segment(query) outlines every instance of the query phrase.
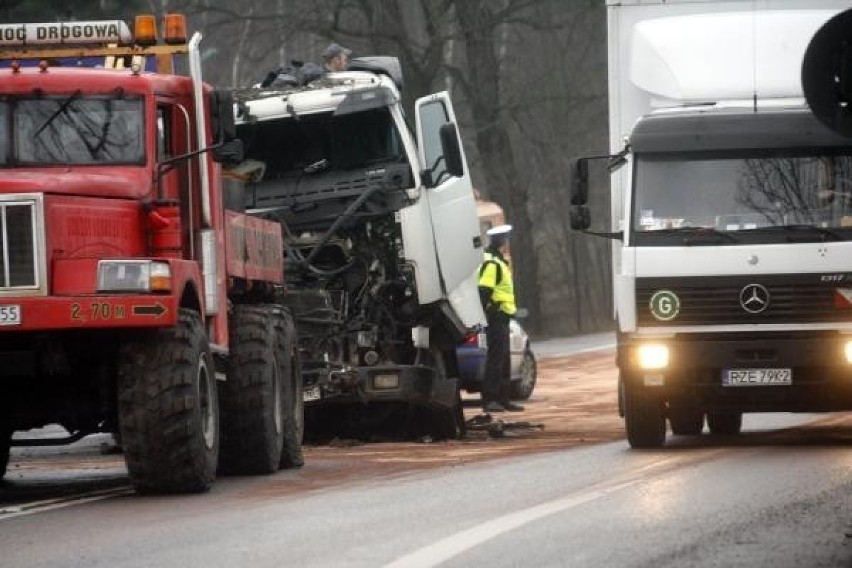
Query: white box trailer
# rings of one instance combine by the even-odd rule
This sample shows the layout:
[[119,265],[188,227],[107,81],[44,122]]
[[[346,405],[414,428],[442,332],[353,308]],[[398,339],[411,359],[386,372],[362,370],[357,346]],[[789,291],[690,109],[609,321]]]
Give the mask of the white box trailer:
[[[852,407],[852,305],[852,143],[816,121],[805,102],[800,80],[803,57],[814,34],[835,15],[852,6],[852,0],[673,0],[608,1],[611,206],[610,235],[613,239],[614,314],[617,320],[620,407],[632,447],[658,446],[665,442],[667,418],[675,434],[699,434],[706,418],[711,433],[739,433],[743,411],[829,411]],[[572,216],[574,228],[588,229],[587,158],[577,161]]]

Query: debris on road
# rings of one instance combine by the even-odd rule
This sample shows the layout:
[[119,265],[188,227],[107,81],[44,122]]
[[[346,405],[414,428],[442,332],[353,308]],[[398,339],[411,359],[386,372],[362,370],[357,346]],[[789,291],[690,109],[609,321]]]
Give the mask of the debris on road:
[[508,436],[513,436],[529,432],[539,431],[544,429],[544,424],[540,423],[534,423],[527,421],[513,421],[495,420],[490,413],[485,413],[476,415],[467,421],[466,424],[468,430],[482,430],[487,432],[490,437],[496,438],[500,438]]

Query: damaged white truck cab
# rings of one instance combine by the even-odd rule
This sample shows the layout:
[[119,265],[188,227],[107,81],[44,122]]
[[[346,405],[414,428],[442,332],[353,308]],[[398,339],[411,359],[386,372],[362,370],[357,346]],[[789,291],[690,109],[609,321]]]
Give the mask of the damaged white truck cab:
[[[706,419],[711,434],[737,434],[744,412],[841,410],[852,406],[852,142],[821,125],[805,103],[800,80],[802,59],[812,37],[823,24],[852,2],[834,0],[797,1],[789,0],[698,2],[682,0],[608,0],[609,39],[611,219],[615,313],[618,324],[619,401],[631,447],[653,447],[665,443],[667,419],[674,434],[701,434]],[[587,159],[580,159],[575,167],[572,220],[575,229],[589,230]]]
[[307,83],[282,81],[267,87],[236,91],[238,134],[245,144],[247,160],[233,174],[243,179],[241,190],[248,211],[282,223],[287,244],[283,301],[295,311],[300,337],[309,428],[337,427],[341,421],[357,428],[395,420],[407,435],[460,436],[464,423],[459,394],[455,348],[469,329],[485,324],[477,290],[476,272],[483,254],[471,182],[448,94],[433,94],[416,101],[414,134],[406,124],[397,83],[401,83],[394,58],[374,58],[360,70],[356,59],[350,71],[327,74]]

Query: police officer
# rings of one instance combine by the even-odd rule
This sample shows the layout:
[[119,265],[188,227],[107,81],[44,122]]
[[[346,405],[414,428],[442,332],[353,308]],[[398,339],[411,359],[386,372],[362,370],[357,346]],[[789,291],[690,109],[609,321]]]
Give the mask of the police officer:
[[516,307],[511,272],[504,256],[508,251],[511,225],[501,225],[486,231],[489,243],[484,254],[484,259],[479,271],[479,291],[487,322],[486,336],[487,342],[487,353],[485,373],[482,391],[483,411],[487,413],[509,411],[523,411],[523,406],[510,402],[510,336],[509,325],[510,317],[516,313]]

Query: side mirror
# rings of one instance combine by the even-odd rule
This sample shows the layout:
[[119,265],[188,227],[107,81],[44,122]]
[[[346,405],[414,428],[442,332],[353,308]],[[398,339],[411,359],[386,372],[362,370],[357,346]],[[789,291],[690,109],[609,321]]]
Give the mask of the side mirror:
[[571,204],[575,206],[585,205],[588,200],[588,161],[585,157],[576,160],[571,171]]
[[216,90],[211,93],[210,98],[211,129],[213,134],[214,144],[218,144],[230,141],[237,137],[234,115],[234,105],[232,92],[227,90]]
[[451,175],[457,177],[464,177],[464,163],[462,157],[456,126],[453,122],[442,125],[439,129],[439,133],[443,155],[445,159],[446,167],[446,171]]
[[584,231],[588,229],[591,225],[591,218],[589,208],[585,205],[575,205],[571,207],[570,218],[570,225],[573,230]]

